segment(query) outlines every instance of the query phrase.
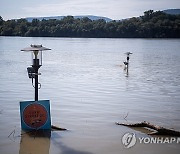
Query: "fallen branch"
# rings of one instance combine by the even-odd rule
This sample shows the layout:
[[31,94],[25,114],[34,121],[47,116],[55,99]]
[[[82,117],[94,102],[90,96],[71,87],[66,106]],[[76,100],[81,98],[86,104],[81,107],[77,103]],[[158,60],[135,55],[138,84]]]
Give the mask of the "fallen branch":
[[127,120],[126,118],[128,117],[129,113],[129,111],[124,118],[124,120],[128,121]]
[[60,131],[64,131],[68,129],[58,127],[53,125],[51,125],[51,130],[53,131],[57,130]]
[[15,135],[15,129],[9,134],[8,139],[12,134],[14,139]]
[[154,130],[156,131],[149,134],[150,135],[165,135],[176,136],[180,136],[180,132],[172,129],[168,129],[157,125],[154,125],[148,122],[145,121],[140,123],[130,124],[120,123],[116,122],[117,125],[120,125],[130,127],[146,127]]

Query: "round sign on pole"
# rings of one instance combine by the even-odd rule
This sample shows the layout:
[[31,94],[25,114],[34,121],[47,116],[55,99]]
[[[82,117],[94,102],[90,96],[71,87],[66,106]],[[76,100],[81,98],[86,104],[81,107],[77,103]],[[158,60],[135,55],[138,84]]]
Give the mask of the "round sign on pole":
[[29,105],[24,109],[23,114],[23,119],[26,125],[30,126],[29,127],[37,129],[41,127],[46,123],[48,115],[47,117],[47,111],[44,106],[43,106],[39,104],[31,104]]
[[22,130],[23,129],[37,129],[35,130],[42,129],[51,129],[50,111],[50,105],[49,100],[43,100],[39,101],[35,101],[37,102],[32,101],[20,102],[21,121]]

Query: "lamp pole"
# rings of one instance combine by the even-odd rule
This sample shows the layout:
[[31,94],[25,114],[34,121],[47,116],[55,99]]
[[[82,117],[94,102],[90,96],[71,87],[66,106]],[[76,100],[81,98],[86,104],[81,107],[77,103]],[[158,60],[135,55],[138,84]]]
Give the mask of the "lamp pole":
[[128,69],[129,62],[129,58],[130,54],[133,54],[131,52],[127,52],[125,53],[127,56],[127,62],[124,62],[125,66],[126,64]]
[[[20,51],[29,52],[32,54],[32,62],[30,67],[27,67],[28,76],[31,80],[32,78],[32,85],[35,90],[35,94],[34,95],[35,97],[33,101],[24,101],[20,102],[21,123],[21,126],[23,130],[29,130],[27,131],[38,130],[51,130],[51,126],[50,107],[50,101],[48,100],[38,100],[38,90],[40,89],[41,85],[38,81],[38,75],[40,75],[40,73],[38,73],[39,68],[42,66],[42,51],[48,50],[52,50],[41,45],[30,45],[30,47],[26,47]],[[40,84],[40,88],[39,86]]]
[[40,65],[39,64],[39,59],[37,58],[37,54],[39,53],[35,53],[38,51],[34,51],[35,57],[33,60],[33,64],[32,67],[34,68],[35,82],[35,101],[38,101],[38,69],[42,66]]
[[39,82],[38,81],[38,75],[39,75],[38,71],[39,69],[42,65],[42,51],[48,50],[52,50],[51,49],[44,47],[41,45],[32,45],[29,47],[25,48],[20,51],[23,51],[32,52],[32,64],[31,66],[33,67],[29,67],[27,68],[29,77],[30,78],[32,79],[32,85],[33,83],[33,78],[35,81],[35,85],[33,86],[35,89],[35,101],[38,101],[38,88],[39,90],[38,86]]
[[35,69],[35,101],[38,101],[38,69]]

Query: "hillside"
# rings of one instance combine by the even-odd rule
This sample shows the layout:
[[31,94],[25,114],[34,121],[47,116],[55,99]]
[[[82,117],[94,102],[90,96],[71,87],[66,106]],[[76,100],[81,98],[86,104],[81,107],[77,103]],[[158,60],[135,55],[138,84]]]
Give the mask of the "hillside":
[[[88,15],[80,15],[78,16],[74,16],[73,15],[74,19],[79,19],[77,18],[81,19],[86,17],[92,20],[97,20],[102,19],[106,21],[107,22],[113,21],[112,20],[112,19],[105,17],[100,16]],[[41,21],[44,19],[47,20],[52,19],[61,20],[66,16],[51,16],[49,17],[29,17],[25,18],[28,22],[32,22],[33,19],[37,19]],[[179,15],[180,13],[180,9],[168,9],[161,11],[167,14],[175,15]],[[123,20],[122,19],[119,19],[119,20]],[[125,20],[127,19],[123,19],[124,20]]]
[[167,14],[161,11],[154,12],[153,10],[145,11],[143,16],[130,18],[128,19],[118,21],[112,20],[114,21],[107,22],[104,20],[91,20],[87,17],[78,19],[71,16],[67,16],[59,20],[41,20],[33,19],[32,22],[28,22],[26,19],[10,20],[4,21],[3,18],[0,18],[0,36],[14,36],[37,37],[75,37],[98,38],[180,38],[180,25],[179,27],[180,19],[180,15],[175,15]]
[[164,13],[174,15],[180,15],[180,9],[166,9],[168,10],[163,10]]
[[[107,22],[109,22],[113,20],[111,19],[106,17],[98,16],[88,15],[84,15],[82,16],[74,16],[73,15],[74,19],[79,19],[77,18],[81,19],[87,17],[92,20],[97,20],[102,19],[106,21]],[[25,18],[28,22],[32,22],[33,19],[37,19],[41,21],[44,19],[47,20],[51,19],[55,19],[60,20],[64,18],[66,16],[53,16],[51,17],[29,17]]]

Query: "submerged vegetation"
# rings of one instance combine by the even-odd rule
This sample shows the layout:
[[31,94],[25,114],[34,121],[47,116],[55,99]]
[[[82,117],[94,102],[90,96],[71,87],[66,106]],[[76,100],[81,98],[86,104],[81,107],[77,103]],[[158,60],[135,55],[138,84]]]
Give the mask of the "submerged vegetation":
[[52,19],[46,20],[44,19],[41,21],[37,19],[33,19],[32,22],[29,22],[25,19],[10,20],[4,21],[0,15],[0,36],[15,36],[38,37],[79,37],[110,38],[180,38],[180,15],[172,15],[159,11],[155,12],[152,10],[148,11],[144,12],[144,15],[139,17],[135,17],[123,20],[106,22],[106,21],[102,19],[96,20],[92,20],[86,17],[81,19],[76,19],[72,16],[65,17],[61,20]]

